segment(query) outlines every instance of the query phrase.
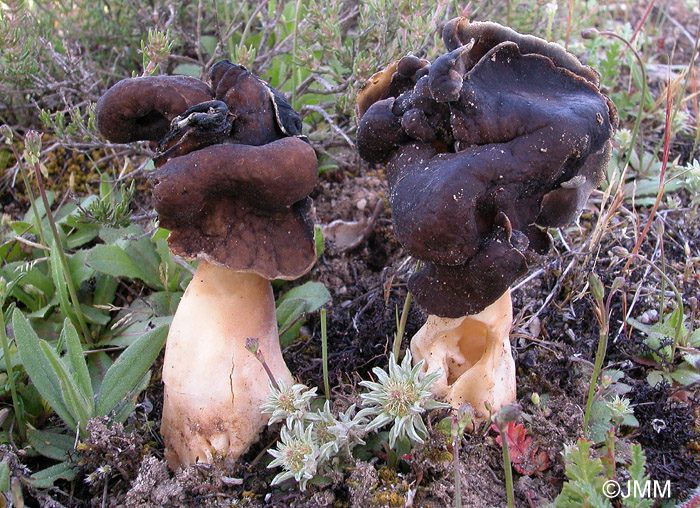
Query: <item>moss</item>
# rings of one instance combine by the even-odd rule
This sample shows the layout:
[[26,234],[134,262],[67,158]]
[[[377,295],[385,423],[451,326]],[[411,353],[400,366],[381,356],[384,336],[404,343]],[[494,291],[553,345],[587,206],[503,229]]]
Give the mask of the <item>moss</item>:
[[436,463],[449,462],[453,461],[453,454],[449,451],[447,449],[435,447],[427,447],[424,451],[425,457],[431,461]]
[[389,485],[393,485],[397,484],[402,480],[398,476],[397,471],[387,467],[383,467],[378,470],[379,477],[382,482]]
[[405,506],[405,497],[401,495],[394,491],[384,491],[374,494],[371,500],[373,506],[378,506],[400,507]]

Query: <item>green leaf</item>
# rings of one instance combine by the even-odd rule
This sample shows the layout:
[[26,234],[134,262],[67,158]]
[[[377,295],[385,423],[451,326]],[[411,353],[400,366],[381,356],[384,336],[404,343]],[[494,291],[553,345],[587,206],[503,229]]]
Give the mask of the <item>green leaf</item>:
[[130,391],[134,389],[146,372],[152,365],[166,341],[168,331],[168,327],[161,326],[144,334],[123,352],[110,368],[105,375],[97,403],[97,416],[104,416],[114,409],[117,405]]
[[54,349],[47,342],[40,340],[40,346],[59,380],[63,400],[71,414],[80,426],[80,429],[84,431],[87,421],[94,415],[93,412],[94,405],[92,400],[86,400],[79,390],[75,382],[68,371],[65,365]]
[[686,386],[694,383],[700,381],[700,374],[695,370],[691,368],[679,368],[671,373],[670,376],[671,378],[682,386]]
[[95,308],[95,307],[81,303],[80,307],[83,312],[86,321],[92,324],[98,324],[104,326],[108,324],[111,319],[109,315],[104,310]]
[[75,437],[70,435],[54,432],[46,431],[42,431],[34,429],[28,429],[27,434],[27,439],[34,450],[46,457],[56,460],[63,461],[68,460],[69,453],[74,449]]
[[667,384],[672,385],[672,380],[668,373],[658,370],[652,370],[647,376],[647,382],[650,386],[654,387],[659,384]]
[[42,352],[40,345],[40,340],[22,313],[17,308],[13,314],[13,325],[17,347],[25,370],[39,393],[66,424],[71,428],[76,429],[76,422],[63,400],[60,383],[48,359]]
[[318,282],[308,282],[300,286],[294,287],[278,299],[276,312],[278,324],[280,331],[285,331],[280,335],[280,340],[283,346],[292,342],[298,335],[298,331],[303,322],[303,316],[320,308],[330,300],[330,294],[324,285]]
[[187,64],[180,64],[173,69],[173,74],[194,77],[198,78],[201,75],[202,69],[199,65]]
[[695,348],[699,348],[700,346],[700,328],[698,328],[693,331],[693,333],[689,336],[688,341],[688,345],[691,347]]
[[91,402],[93,399],[93,392],[90,380],[90,377],[79,336],[76,329],[67,318],[64,322],[62,333],[63,342],[66,344],[70,369],[76,384],[84,399]]
[[[642,486],[650,479],[646,473],[646,459],[643,451],[641,445],[634,443],[630,447],[630,453],[631,461],[628,470],[630,476],[631,484]],[[638,493],[631,487],[628,498],[623,498],[623,506],[626,508],[650,508],[654,503],[654,499],[646,499],[637,496]]]
[[114,245],[97,245],[90,250],[86,259],[87,264],[99,272],[116,277],[135,279],[139,279],[147,283],[157,286],[161,283],[159,280],[155,281],[129,256],[125,250],[118,246]]
[[125,398],[114,408],[113,420],[120,423],[123,423],[135,409],[137,399],[139,394],[148,387],[151,377],[150,371],[147,371],[135,388],[129,392]]
[[96,273],[95,276],[96,286],[93,295],[93,305],[106,305],[112,303],[115,297],[119,282],[118,278],[102,273]]
[[76,478],[78,471],[78,466],[70,462],[62,462],[33,474],[28,480],[29,484],[36,488],[49,488],[53,486],[55,481],[60,479],[68,481],[72,481]]
[[8,462],[3,460],[0,464],[0,491],[5,492],[5,493],[9,492],[10,484],[10,472]]
[[99,233],[99,237],[108,245],[117,245],[123,248],[125,248],[131,241],[144,235],[143,229],[139,225],[133,224],[123,228],[111,227],[101,227]]
[[207,56],[211,56],[214,54],[216,47],[218,43],[218,39],[213,36],[205,35],[200,37],[200,41],[205,52]]

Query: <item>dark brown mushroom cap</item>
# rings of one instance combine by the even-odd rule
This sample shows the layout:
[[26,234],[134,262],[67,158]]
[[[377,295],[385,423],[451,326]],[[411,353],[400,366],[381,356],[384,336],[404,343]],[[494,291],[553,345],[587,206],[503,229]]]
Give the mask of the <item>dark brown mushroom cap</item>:
[[192,106],[213,99],[213,94],[209,86],[197,79],[185,76],[149,76],[122,80],[109,89],[98,101],[96,108],[97,125],[102,135],[111,141],[119,143],[127,143],[140,140],[159,141],[170,130],[170,122],[177,116]]
[[517,32],[512,29],[493,22],[473,22],[464,17],[458,17],[449,21],[443,29],[443,40],[449,52],[468,44],[472,46],[469,52],[471,65],[467,64],[467,70],[483,58],[483,56],[499,44],[508,41],[515,43],[518,47],[521,54],[538,54],[550,58],[555,66],[563,68],[599,86],[599,74],[590,67],[584,65],[572,54],[566,51],[562,46],[531,35],[524,35]]
[[309,218],[310,201],[307,197],[314,185],[317,175],[317,162],[314,150],[301,134],[301,119],[279,92],[243,67],[225,60],[213,66],[210,73],[211,87],[193,78],[169,77],[137,78],[120,82],[107,92],[98,105],[98,125],[105,136],[116,141],[126,142],[144,139],[160,141],[155,165],[161,168],[152,175],[157,184],[154,190],[155,206],[163,226],[170,229],[169,243],[173,252],[188,258],[198,258],[239,271],[253,272],[268,278],[294,279],[308,271],[315,260],[313,225]]
[[169,244],[173,252],[187,258],[199,258],[238,271],[253,272],[267,278],[294,279],[306,273],[315,261],[313,226],[308,218],[309,201],[306,197],[312,190],[317,176],[317,162],[314,150],[308,143],[293,137],[287,137],[259,146],[236,144],[218,144],[172,159],[160,168],[155,176],[158,183],[154,190],[155,206],[163,226],[171,230]]
[[[409,279],[409,287],[420,305],[432,314],[450,318],[477,313],[495,301],[527,268],[527,261],[549,249],[549,236],[537,226],[556,227],[574,220],[593,188],[597,187],[608,160],[616,115],[613,104],[599,92],[593,81],[569,69],[571,55],[549,57],[555,51],[549,47],[543,53],[522,53],[516,41],[499,41],[485,53],[481,42],[476,56],[471,52],[476,45],[474,37],[432,64],[429,75],[418,78],[415,88],[398,97],[380,100],[368,108],[358,127],[358,150],[369,160],[386,160],[393,220],[398,239],[413,256],[424,261],[422,269]],[[510,39],[525,38],[507,30]]]
[[230,113],[236,117],[231,134],[231,142],[253,145],[262,145],[285,136],[300,136],[302,124],[301,119],[288,102],[279,92],[243,66],[223,60],[212,66],[209,75],[212,90],[214,90],[215,98],[224,102],[228,105]]

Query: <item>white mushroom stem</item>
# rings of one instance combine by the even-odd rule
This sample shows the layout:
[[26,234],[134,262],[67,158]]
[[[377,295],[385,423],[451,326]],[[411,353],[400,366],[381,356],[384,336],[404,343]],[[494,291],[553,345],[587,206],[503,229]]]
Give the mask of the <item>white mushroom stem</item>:
[[494,412],[503,405],[514,402],[516,397],[515,367],[511,352],[509,337],[512,320],[512,305],[509,289],[495,302],[478,314],[454,319],[430,315],[425,324],[411,340],[411,351],[415,362],[426,360],[425,370],[431,372],[440,369],[444,374],[432,385],[432,391],[456,408],[466,402],[473,406],[476,418],[482,420],[489,416],[485,404],[489,404]]
[[274,377],[289,385],[294,382],[285,364],[280,350],[273,294],[268,280],[256,274],[237,272],[201,261],[180,303],[170,328],[163,367],[164,403],[161,430],[166,446],[166,458],[171,468],[198,462],[211,463],[215,458],[226,456],[237,458],[256,440],[270,417],[261,413],[260,408],[269,394],[268,377],[261,363],[245,347],[246,339],[253,336],[259,340],[259,347]]

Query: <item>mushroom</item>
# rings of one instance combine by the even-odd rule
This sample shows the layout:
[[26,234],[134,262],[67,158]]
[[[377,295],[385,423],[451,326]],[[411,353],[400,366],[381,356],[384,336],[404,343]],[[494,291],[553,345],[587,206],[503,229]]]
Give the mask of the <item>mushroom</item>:
[[[281,94],[241,66],[224,60],[211,67],[208,86],[200,81],[169,76],[127,79],[112,87],[99,101],[97,109],[98,127],[109,139],[127,141],[138,139],[160,140],[156,162],[154,197],[161,224],[170,230],[169,243],[172,253],[200,261],[170,326],[163,368],[164,400],[161,430],[166,446],[165,456],[171,468],[198,462],[212,463],[217,457],[239,457],[256,440],[270,417],[259,410],[270,392],[263,364],[246,347],[247,338],[258,338],[259,348],[274,379],[289,385],[294,383],[280,351],[274,300],[269,279],[296,279],[308,271],[316,260],[309,195],[317,177],[317,160],[313,149],[301,134],[301,120]],[[143,125],[138,134],[124,132]]]
[[[512,311],[509,287],[528,270],[528,264],[549,250],[551,240],[545,228],[563,226],[576,218],[592,190],[598,185],[610,156],[612,134],[617,121],[615,106],[598,90],[598,75],[559,46],[493,23],[471,22],[462,16],[447,23],[442,36],[449,51],[429,65],[410,56],[388,66],[391,76],[369,81],[358,96],[359,123],[356,146],[366,161],[386,164],[395,234],[409,253],[422,261],[422,268],[409,279],[409,290],[429,315],[426,323],[410,341],[415,363],[425,359],[427,371],[441,369],[444,376],[433,385],[455,408],[468,401],[482,419],[486,417],[485,406],[494,410],[515,400],[515,371],[509,340]],[[402,67],[415,73],[411,76],[401,72]]]

